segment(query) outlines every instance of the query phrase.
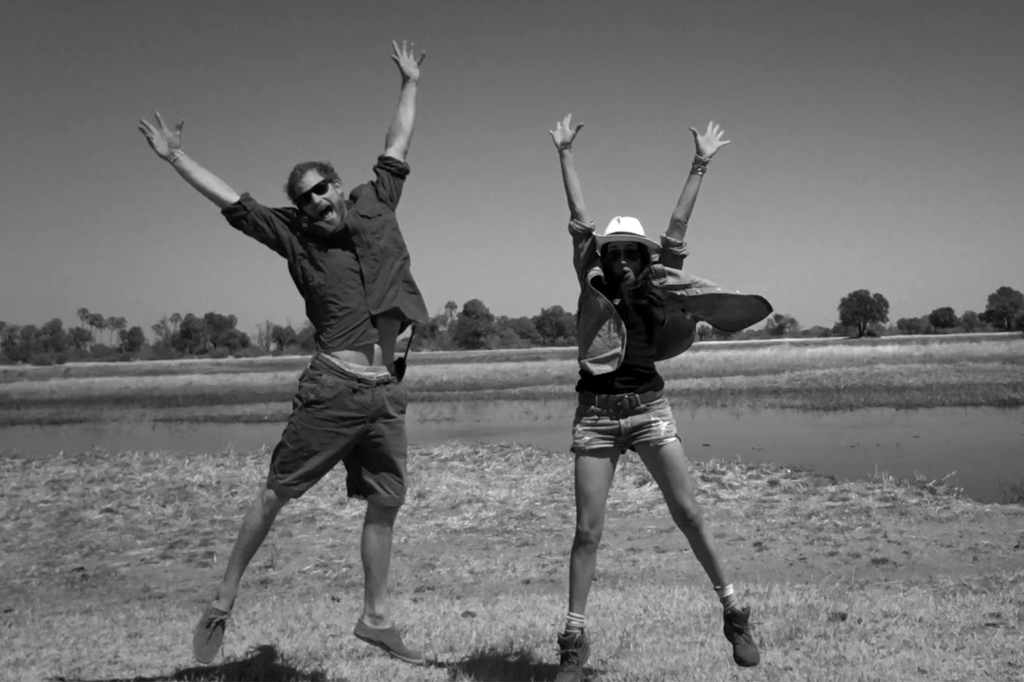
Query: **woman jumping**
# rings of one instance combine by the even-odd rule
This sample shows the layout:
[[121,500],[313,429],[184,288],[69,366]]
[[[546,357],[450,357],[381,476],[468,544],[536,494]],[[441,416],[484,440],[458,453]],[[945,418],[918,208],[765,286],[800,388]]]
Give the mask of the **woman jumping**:
[[692,168],[660,244],[647,237],[637,218],[615,217],[600,236],[588,216],[572,153],[573,143],[583,124],[572,126],[570,114],[550,132],[558,153],[569,206],[574,266],[581,289],[577,311],[580,378],[576,386],[578,405],[574,419],[572,450],[575,456],[575,495],[577,519],[569,566],[569,602],[565,631],[557,637],[561,657],[557,682],[579,682],[590,651],[586,630],[585,608],[595,571],[597,550],[602,535],[608,493],[620,455],[628,449],[636,451],[659,487],[675,523],[685,535],[723,605],[724,634],[732,644],[734,661],[741,666],[756,666],[761,658],[750,633],[750,607],[741,608],[720,561],[695,497],[687,460],[656,363],[683,353],[694,341],[697,321],[705,321],[724,331],[739,331],[767,317],[773,310],[763,297],[727,292],[710,282],[684,274],[681,270],[687,250],[683,240],[701,181],[711,158],[726,142],[718,125],[710,124],[703,135],[691,128],[697,146]]

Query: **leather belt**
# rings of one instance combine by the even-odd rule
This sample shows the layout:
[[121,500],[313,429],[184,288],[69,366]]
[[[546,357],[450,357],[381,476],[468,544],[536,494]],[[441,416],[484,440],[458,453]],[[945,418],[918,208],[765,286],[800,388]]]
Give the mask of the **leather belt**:
[[634,393],[622,394],[597,394],[585,391],[578,392],[580,404],[612,410],[634,409],[642,405],[653,402],[663,397],[665,391],[651,391],[639,394]]

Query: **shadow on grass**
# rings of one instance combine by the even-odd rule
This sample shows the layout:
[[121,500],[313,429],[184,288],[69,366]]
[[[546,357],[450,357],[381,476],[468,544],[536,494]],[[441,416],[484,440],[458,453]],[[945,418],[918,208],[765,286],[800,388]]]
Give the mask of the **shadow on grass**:
[[330,680],[324,671],[301,671],[291,666],[273,645],[262,645],[251,650],[244,659],[230,660],[218,665],[183,668],[165,676],[121,678],[111,678],[90,680],[60,677],[48,678],[49,682],[347,682],[344,678],[337,680]]
[[[475,682],[544,682],[554,680],[559,667],[553,662],[540,662],[532,652],[525,650],[502,650],[491,648],[476,652],[458,662],[448,665],[454,682],[461,682],[471,680]],[[584,679],[588,679],[601,671],[585,668]]]

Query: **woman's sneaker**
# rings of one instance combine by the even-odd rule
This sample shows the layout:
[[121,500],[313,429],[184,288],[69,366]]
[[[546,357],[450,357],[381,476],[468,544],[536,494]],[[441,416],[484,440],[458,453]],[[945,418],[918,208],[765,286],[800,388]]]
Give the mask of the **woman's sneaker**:
[[560,661],[558,673],[554,682],[583,682],[583,667],[589,658],[590,646],[584,631],[574,631],[560,634],[557,640],[560,651]]
[[761,659],[756,645],[753,640],[749,623],[750,609],[748,605],[742,609],[728,609],[724,611],[724,633],[727,639],[732,643],[734,660],[739,666],[746,667],[757,666]]

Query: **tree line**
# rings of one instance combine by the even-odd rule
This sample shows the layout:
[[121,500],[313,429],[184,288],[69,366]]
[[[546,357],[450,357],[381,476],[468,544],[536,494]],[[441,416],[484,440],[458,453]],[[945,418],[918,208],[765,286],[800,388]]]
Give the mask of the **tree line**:
[[[76,312],[80,325],[66,329],[58,317],[43,324],[19,326],[0,321],[0,362],[44,365],[78,361],[120,361],[147,359],[249,357],[273,354],[305,354],[315,351],[314,329],[308,322],[297,328],[266,321],[257,326],[255,339],[237,328],[237,317],[209,311],[201,316],[190,313],[165,316],[150,327],[152,341],[139,326],[130,326],[124,317],[106,317],[82,307]],[[968,310],[958,315],[952,307],[943,306],[919,317],[901,318],[889,325],[889,302],[884,295],[860,288],[842,297],[837,308],[838,320],[830,327],[816,325],[805,329],[791,314],[773,313],[762,326],[734,334],[724,333],[703,323],[697,326],[699,340],[849,336],[857,337],[908,334],[995,331],[1024,331],[1024,294],[1006,285],[989,295],[982,313]],[[576,345],[576,315],[557,305],[542,309],[536,316],[495,316],[481,300],[473,298],[459,307],[453,300],[414,333],[411,350],[473,350]]]

